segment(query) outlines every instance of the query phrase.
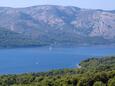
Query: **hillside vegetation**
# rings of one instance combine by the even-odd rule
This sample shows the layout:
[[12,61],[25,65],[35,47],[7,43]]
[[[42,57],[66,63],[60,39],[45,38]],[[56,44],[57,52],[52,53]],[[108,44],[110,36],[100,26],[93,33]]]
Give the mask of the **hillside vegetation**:
[[81,62],[80,64],[81,68],[75,69],[71,69],[55,70],[47,72],[33,73],[27,74],[11,75],[1,75],[0,78],[0,86],[115,86],[115,58],[114,56],[112,57],[95,58],[91,58]]
[[[8,36],[5,36],[5,42],[4,40],[0,40],[1,44],[0,43],[0,47],[7,47],[22,46],[20,47],[27,46],[37,46],[46,44],[50,46],[50,45],[59,46],[73,46],[100,45],[114,45],[115,43],[115,12],[113,11],[98,10],[88,9],[84,9],[76,7],[68,6],[45,5],[39,5],[41,6],[36,6],[21,8],[16,8],[0,7],[0,27],[6,28],[10,32]],[[13,35],[16,35],[15,38],[17,40],[11,40],[11,39]],[[6,43],[6,40],[9,40],[8,43]],[[2,30],[4,30],[0,28],[0,32]],[[1,33],[5,34],[5,32],[3,32]],[[1,34],[0,37],[2,38]],[[29,40],[28,38],[29,36]]]
[[6,48],[19,47],[29,47],[33,46],[31,47],[38,46],[45,46],[46,44],[42,42],[41,42],[38,40],[32,39],[32,38],[22,34],[16,33],[18,32],[13,32],[7,29],[0,27],[0,48]]

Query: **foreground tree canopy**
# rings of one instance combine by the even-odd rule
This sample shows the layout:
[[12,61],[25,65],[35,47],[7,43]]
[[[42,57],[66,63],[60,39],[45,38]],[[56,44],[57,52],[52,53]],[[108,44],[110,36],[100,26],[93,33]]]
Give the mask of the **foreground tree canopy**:
[[81,68],[73,69],[67,69],[57,70],[53,70],[48,72],[32,73],[28,74],[12,75],[1,75],[0,78],[0,86],[115,86],[115,57],[106,57],[102,58],[91,58],[81,62],[80,64]]

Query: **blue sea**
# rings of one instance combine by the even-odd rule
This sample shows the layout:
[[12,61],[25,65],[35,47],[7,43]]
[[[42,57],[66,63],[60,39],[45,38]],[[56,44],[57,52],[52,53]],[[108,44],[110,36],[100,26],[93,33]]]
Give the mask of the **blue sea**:
[[4,49],[0,49],[0,74],[16,74],[25,73],[38,72],[42,72],[56,69],[71,68],[76,68],[77,66],[81,61],[91,57],[111,56],[115,56],[115,47],[85,47],[67,48],[61,48],[43,47],[39,47],[35,48],[22,48]]

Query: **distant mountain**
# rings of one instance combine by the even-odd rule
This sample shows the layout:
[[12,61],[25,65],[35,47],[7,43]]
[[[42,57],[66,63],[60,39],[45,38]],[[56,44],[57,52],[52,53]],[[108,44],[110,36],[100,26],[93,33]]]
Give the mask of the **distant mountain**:
[[[26,44],[22,38],[25,37],[25,39],[31,40],[31,44],[30,44],[27,46],[34,45],[35,41],[36,42],[36,46],[42,43],[46,45],[97,45],[114,44],[115,42],[115,11],[94,10],[92,9],[81,9],[76,7],[68,6],[64,6],[46,5],[42,5],[40,6],[36,6],[24,8],[15,8],[1,7],[0,10],[0,27],[4,28],[14,34],[15,32],[17,40],[18,40],[20,37],[22,39],[21,43],[25,43],[26,46]],[[13,35],[9,35],[8,38],[7,37],[5,37],[12,42],[12,38],[11,40],[9,37]],[[0,43],[4,42],[6,40],[0,40]],[[1,34],[4,34],[6,33],[2,32]],[[0,38],[2,38],[2,37],[0,34]],[[1,28],[0,31],[2,30]],[[18,35],[19,38],[17,36]]]

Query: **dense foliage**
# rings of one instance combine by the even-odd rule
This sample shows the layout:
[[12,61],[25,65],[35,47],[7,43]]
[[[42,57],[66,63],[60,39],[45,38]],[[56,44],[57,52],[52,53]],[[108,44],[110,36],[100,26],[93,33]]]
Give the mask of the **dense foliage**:
[[115,57],[105,57],[103,58],[91,58],[84,61],[79,65],[82,67],[75,69],[71,69],[55,70],[51,71],[44,73],[45,72],[37,73],[24,74],[16,75],[1,75],[0,78],[0,86],[115,86]]
[[1,28],[0,26],[0,48],[6,48],[19,47],[29,47],[27,46],[31,47],[32,45],[32,47],[37,46],[45,46],[46,44],[36,39],[33,39],[28,36],[24,35],[23,34],[14,32],[7,29]]
[[12,30],[5,28],[0,27],[0,48],[12,48],[17,47],[15,48],[20,47],[29,47],[44,46],[51,46],[58,47],[62,46],[60,47],[64,47],[67,46],[65,47],[81,46],[96,45],[106,45],[110,44],[114,42],[114,39],[113,41],[109,41],[101,37],[83,37],[79,35],[68,32],[63,32],[65,31],[60,32],[59,30],[59,32],[54,30],[55,31],[50,31],[47,33],[42,33],[39,31],[40,32],[34,31],[33,33],[31,32],[26,32],[28,33],[24,32],[18,31],[12,29]]

